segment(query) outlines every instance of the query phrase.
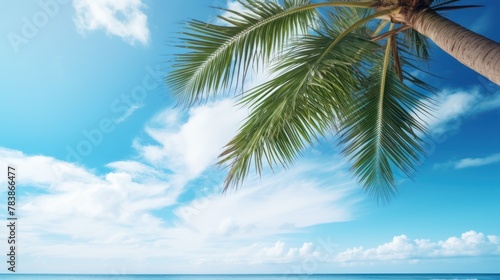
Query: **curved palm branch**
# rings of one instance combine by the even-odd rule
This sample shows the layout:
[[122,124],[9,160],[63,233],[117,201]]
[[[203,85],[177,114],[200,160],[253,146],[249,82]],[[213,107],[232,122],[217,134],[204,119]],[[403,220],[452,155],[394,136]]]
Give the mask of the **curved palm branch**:
[[[286,59],[278,62],[273,71],[281,74],[252,90],[242,99],[241,104],[251,108],[252,112],[241,129],[228,145],[220,156],[219,164],[228,164],[229,172],[224,185],[224,191],[230,186],[236,186],[246,177],[253,163],[258,174],[262,169],[262,162],[267,161],[271,167],[277,164],[287,167],[306,146],[332,130],[340,118],[345,114],[341,113],[352,98],[353,93],[360,90],[365,79],[365,64],[370,61],[378,45],[370,41],[365,35],[369,33],[366,27],[362,28],[365,22],[389,12],[382,11],[356,21],[355,13],[351,13],[350,20],[354,22],[331,26],[330,21],[321,19],[317,34],[310,35],[291,47],[291,51],[284,55]],[[329,13],[330,19],[334,19],[337,15]],[[347,30],[341,30],[344,25]]]
[[[322,32],[309,36],[292,47],[285,60],[276,65],[273,70],[280,73],[277,77],[253,89],[242,99],[241,103],[251,108],[252,112],[243,126],[237,134],[229,143],[220,157],[219,164],[228,164],[229,172],[225,182],[224,191],[230,186],[236,186],[246,177],[253,163],[257,172],[262,171],[262,162],[267,161],[271,167],[277,164],[287,167],[305,147],[332,130],[337,123],[339,118],[343,117],[342,111],[352,98],[352,94],[363,86],[364,74],[364,64],[372,59],[373,54],[378,45],[368,40],[366,36],[359,36],[364,31],[351,32],[355,27],[370,19],[362,19],[360,23],[352,25],[348,30],[340,31],[332,28],[326,21],[322,21]],[[360,49],[354,56],[352,49]]]
[[345,119],[343,130],[339,142],[345,146],[343,152],[352,163],[351,170],[357,177],[369,194],[374,195],[379,199],[387,201],[396,191],[393,168],[399,170],[411,178],[415,170],[414,167],[419,161],[424,152],[422,148],[423,141],[417,136],[417,132],[424,133],[425,129],[421,122],[412,116],[412,112],[427,113],[430,108],[421,101],[427,97],[400,81],[397,72],[390,66],[392,48],[391,41],[396,39],[392,37],[388,39],[384,54],[371,69],[371,74],[368,78],[369,86],[357,94],[357,100],[353,105],[351,112]]
[[354,2],[335,1],[311,4],[309,0],[286,0],[282,6],[274,2],[263,2],[255,0],[249,0],[245,2],[239,1],[249,12],[243,13],[231,10],[224,9],[234,17],[219,17],[224,23],[220,25],[207,23],[195,20],[188,22],[187,30],[181,39],[181,48],[186,48],[189,52],[177,55],[172,66],[173,70],[166,79],[174,94],[179,96],[182,103],[191,104],[218,92],[224,91],[232,85],[234,79],[244,80],[245,74],[250,66],[267,61],[270,57],[286,47],[294,37],[307,33],[317,16],[316,9],[322,7],[334,6],[369,7],[375,4],[375,0]]
[[[351,163],[351,170],[367,192],[382,200],[387,199],[396,192],[394,174],[398,170],[411,177],[423,153],[422,142],[418,135],[426,131],[424,125],[413,116],[417,113],[428,113],[429,109],[422,100],[429,97],[416,91],[415,86],[429,91],[430,87],[406,70],[418,67],[412,61],[426,61],[428,57],[428,42],[424,37],[410,29],[389,27],[382,16],[393,11],[388,9],[372,12],[380,0],[356,1],[327,1],[320,3],[311,3],[307,0],[284,0],[283,6],[275,2],[249,0],[243,3],[249,12],[245,13],[228,10],[232,17],[220,17],[224,24],[218,25],[191,20],[181,46],[189,51],[176,56],[167,83],[183,103],[190,104],[226,90],[235,84],[241,85],[250,66],[269,61],[276,76],[247,92],[242,97],[239,104],[251,108],[251,113],[233,139],[225,146],[218,163],[229,168],[224,190],[243,181],[253,167],[260,174],[266,161],[272,168],[277,165],[288,167],[306,147],[332,131],[337,133],[345,155]],[[379,25],[370,23],[379,20]]]

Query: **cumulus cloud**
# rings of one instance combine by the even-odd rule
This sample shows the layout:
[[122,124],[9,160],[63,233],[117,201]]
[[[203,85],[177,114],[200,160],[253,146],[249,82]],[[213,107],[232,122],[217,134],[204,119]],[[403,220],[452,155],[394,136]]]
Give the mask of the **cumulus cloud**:
[[451,237],[443,241],[433,242],[428,239],[416,239],[412,240],[405,235],[395,236],[391,242],[386,243],[374,248],[355,247],[338,253],[334,260],[335,262],[344,263],[369,263],[383,261],[411,261],[423,259],[428,259],[458,257],[500,256],[500,244],[499,236],[491,235],[486,235],[472,230],[462,234],[460,237]]
[[135,147],[146,161],[152,164],[172,171],[184,180],[189,180],[196,177],[214,162],[224,146],[236,132],[246,115],[246,111],[238,109],[231,100],[221,100],[206,105],[190,109],[187,118],[183,119],[180,110],[166,110],[156,116],[146,127],[146,133],[157,143],[151,144],[142,144],[137,140]]
[[103,29],[109,34],[120,37],[127,42],[131,44],[138,42],[145,45],[149,44],[150,36],[150,32],[147,23],[147,17],[142,10],[145,7],[141,0],[124,0],[120,1],[108,0],[101,0],[97,1],[91,0],[73,0],[73,4],[76,14],[74,21],[78,29],[83,32]]
[[253,255],[255,257],[253,261],[255,263],[267,263],[265,262],[284,263],[297,262],[301,260],[312,258],[319,258],[321,255],[320,249],[314,243],[310,242],[305,242],[299,247],[288,246],[285,242],[281,241],[277,241],[273,246],[265,246],[258,249],[257,253]]
[[[317,250],[312,242],[304,241],[295,246],[279,243],[272,245],[264,241],[271,236],[294,233],[315,225],[349,220],[353,218],[358,200],[351,194],[355,189],[354,183],[346,175],[340,166],[326,167],[322,162],[302,163],[286,172],[249,180],[243,189],[220,196],[220,180],[214,179],[200,185],[195,198],[181,198],[185,185],[172,184],[173,174],[146,163],[130,160],[111,162],[105,166],[112,170],[101,174],[84,167],[45,156],[25,154],[21,152],[2,148],[0,152],[0,167],[12,164],[17,167],[22,176],[18,186],[22,194],[19,200],[23,226],[18,232],[23,238],[25,265],[26,271],[36,271],[34,262],[48,257],[54,260],[73,260],[84,268],[83,263],[91,263],[96,255],[105,260],[104,264],[118,260],[124,263],[137,263],[139,258],[153,264],[155,260],[164,262],[168,258],[172,263],[172,267],[189,260],[190,264],[206,267],[215,259],[228,264],[237,262],[266,263],[283,263],[296,261],[315,255]],[[62,268],[45,264],[43,268],[50,272],[58,271],[75,272],[75,265]],[[5,184],[5,178],[0,178],[0,184]]]
[[228,264],[240,265],[281,264],[285,264],[300,263],[301,261],[314,259],[322,262],[325,254],[320,251],[322,250],[321,245],[314,244],[313,242],[305,242],[295,245],[279,240],[273,244],[268,242],[261,242],[253,243],[249,246],[235,247],[231,251],[220,253],[216,253],[207,259],[201,261],[208,264],[215,264],[220,265],[221,263]]
[[[0,163],[9,164],[14,164],[20,168],[22,168],[23,178],[23,183],[40,187],[57,190],[64,188],[57,183],[71,181],[79,182],[83,184],[92,184],[101,181],[98,177],[85,169],[73,164],[55,159],[50,157],[38,155],[32,156],[28,156],[20,151],[13,150],[2,148],[0,146]],[[0,177],[0,183],[6,182],[4,177]]]
[[[7,165],[14,165],[18,173],[18,206],[16,207],[23,225],[19,229],[19,236],[23,241],[23,254],[25,261],[24,271],[39,271],[49,267],[53,271],[76,271],[69,268],[53,266],[47,264],[36,266],[36,262],[41,258],[54,258],[62,261],[72,259],[75,263],[83,259],[91,260],[98,256],[106,259],[126,258],[132,260],[141,254],[154,256],[153,243],[167,235],[166,221],[153,212],[175,204],[181,190],[173,187],[164,179],[167,175],[139,163],[129,162],[117,162],[109,165],[114,171],[101,174],[77,165],[45,156],[35,155],[27,155],[21,152],[2,148],[0,152],[0,167],[5,170]],[[137,173],[127,171],[132,167],[137,167],[141,171],[149,173],[146,179]],[[0,178],[0,184],[5,184],[5,178]]]
[[[137,173],[125,172],[118,169],[126,163],[110,163],[118,170],[101,175],[97,175],[93,172],[77,165],[45,156],[34,156],[26,155],[20,152],[6,149],[0,149],[0,157],[3,163],[7,163],[15,165],[22,176],[21,183],[25,186],[34,189],[33,193],[28,195],[24,200],[21,210],[30,226],[42,226],[47,219],[62,220],[96,218],[111,219],[120,223],[132,223],[134,218],[143,219],[148,211],[174,204],[176,196],[169,184],[160,180],[161,173],[151,173],[147,180],[142,181]],[[140,167],[140,163],[136,163],[135,167]]]

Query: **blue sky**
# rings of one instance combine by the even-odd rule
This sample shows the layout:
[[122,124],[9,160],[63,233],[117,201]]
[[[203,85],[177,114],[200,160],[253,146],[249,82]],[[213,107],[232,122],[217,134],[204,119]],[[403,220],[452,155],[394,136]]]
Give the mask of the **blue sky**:
[[[430,67],[440,78],[421,76],[440,89],[435,117],[427,120],[431,130],[426,157],[413,181],[400,177],[398,196],[388,205],[380,206],[362,192],[350,175],[333,142],[324,141],[308,149],[289,171],[250,177],[241,189],[222,196],[220,192],[225,172],[212,167],[221,148],[232,136],[247,112],[234,106],[234,100],[223,99],[185,110],[174,108],[175,102],[161,80],[168,72],[166,61],[175,50],[169,46],[187,19],[214,20],[218,12],[208,6],[240,8],[231,1],[186,0],[182,2],[140,0],[112,1],[66,0],[4,2],[0,14],[0,70],[0,94],[2,102],[0,113],[0,164],[3,171],[12,163],[18,170],[19,233],[19,273],[298,273],[421,272],[499,272],[500,252],[500,88],[455,61],[435,47]],[[445,16],[499,42],[500,19],[493,14],[500,9],[500,2],[483,0],[484,8],[449,12]],[[6,250],[5,227],[1,227],[0,246]],[[6,190],[1,190],[2,206],[6,200]],[[6,212],[1,210],[0,218],[5,219]],[[0,184],[7,184],[3,175]]]

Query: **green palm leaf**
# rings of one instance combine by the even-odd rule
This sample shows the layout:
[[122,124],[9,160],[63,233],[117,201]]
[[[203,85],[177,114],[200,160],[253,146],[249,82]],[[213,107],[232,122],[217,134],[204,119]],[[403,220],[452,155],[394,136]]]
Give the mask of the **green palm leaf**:
[[251,113],[233,139],[225,147],[217,163],[230,168],[223,188],[238,186],[252,169],[262,173],[265,161],[272,168],[279,166],[288,167],[305,148],[331,132],[335,132],[351,165],[351,170],[368,193],[386,202],[396,191],[395,173],[402,172],[411,178],[423,154],[423,141],[418,136],[425,132],[425,126],[414,116],[429,113],[428,101],[430,96],[417,92],[417,88],[427,91],[432,88],[411,74],[411,69],[419,69],[417,64],[428,60],[428,43],[426,38],[403,24],[397,29],[386,20],[391,12],[398,13],[398,8],[376,9],[382,3],[378,0],[354,1],[325,1],[311,4],[309,0],[284,0],[282,6],[276,1],[241,0],[248,12],[225,10],[230,16],[220,18],[223,24],[210,24],[199,21],[190,21],[179,46],[187,51],[176,56],[170,73],[166,80],[173,92],[181,102],[188,105],[235,88],[239,91],[251,66],[270,64],[273,75],[269,81],[242,93],[239,105],[251,108]]
[[330,6],[371,7],[376,1],[372,0],[351,2],[337,1],[311,4],[309,0],[285,0],[283,5],[270,1],[247,0],[239,2],[250,12],[242,13],[226,9],[232,17],[218,17],[225,23],[218,25],[195,20],[188,22],[187,31],[183,33],[179,47],[186,49],[187,53],[177,54],[171,66],[172,71],[166,79],[167,83],[180,102],[188,105],[214,94],[227,90],[236,79],[236,85],[241,85],[250,66],[265,62],[288,46],[293,39],[308,32],[317,17],[316,9]]
[[422,101],[426,96],[411,88],[400,80],[397,74],[391,66],[391,41],[395,38],[389,38],[384,53],[374,65],[368,78],[369,86],[357,94],[357,100],[354,104],[350,113],[345,119],[343,131],[340,137],[340,143],[345,147],[343,152],[352,164],[351,170],[368,193],[375,196],[380,200],[386,201],[396,192],[396,183],[394,177],[394,170],[400,170],[411,178],[415,171],[415,166],[419,163],[424,151],[422,147],[423,142],[417,134],[425,132],[425,128],[421,122],[415,118],[413,113],[428,113],[429,108]]
[[402,32],[403,34],[403,39],[398,41],[398,46],[400,49],[402,48],[408,52],[412,57],[427,63],[429,59],[429,51],[430,46],[427,37],[417,32],[413,29],[407,29]]
[[182,47],[187,48],[190,52],[178,55],[172,65],[173,70],[167,78],[167,82],[175,94],[179,95],[182,102],[189,104],[218,91],[223,91],[231,85],[234,78],[244,78],[249,66],[254,65],[258,62],[267,60],[274,53],[282,49],[294,35],[306,32],[315,16],[314,10],[310,9],[302,10],[296,8],[308,4],[309,0],[302,0],[286,1],[286,6],[281,6],[273,2],[264,2],[251,0],[246,2],[241,2],[250,12],[243,13],[227,10],[234,17],[219,17],[225,24],[219,25],[206,23],[199,21],[190,21],[182,39]]
[[[291,51],[286,54],[283,61],[278,61],[273,71],[281,74],[252,90],[242,99],[241,103],[251,108],[252,112],[241,129],[221,154],[219,164],[229,165],[229,171],[225,184],[225,190],[230,186],[237,186],[246,176],[253,164],[259,174],[262,169],[262,163],[267,162],[271,167],[278,164],[287,167],[303,149],[328,132],[332,132],[339,119],[343,117],[346,104],[351,102],[353,94],[365,86],[363,83],[366,63],[371,60],[379,45],[369,41],[367,28],[363,26],[365,22],[385,12],[381,12],[353,23],[344,25],[332,25],[326,20],[320,22],[321,25],[316,34],[310,35],[291,47]],[[352,15],[357,15],[356,10],[350,10]],[[353,16],[348,18],[352,21],[358,19]],[[348,26],[347,30],[342,30],[342,26]],[[330,13],[331,18],[336,16]]]

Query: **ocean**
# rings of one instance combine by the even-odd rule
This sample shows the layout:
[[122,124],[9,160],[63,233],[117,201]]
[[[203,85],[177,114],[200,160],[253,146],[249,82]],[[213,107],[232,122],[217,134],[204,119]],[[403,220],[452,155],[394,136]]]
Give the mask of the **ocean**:
[[30,274],[0,274],[0,279],[5,280],[99,280],[500,280],[500,274],[332,274],[310,275],[70,275]]

